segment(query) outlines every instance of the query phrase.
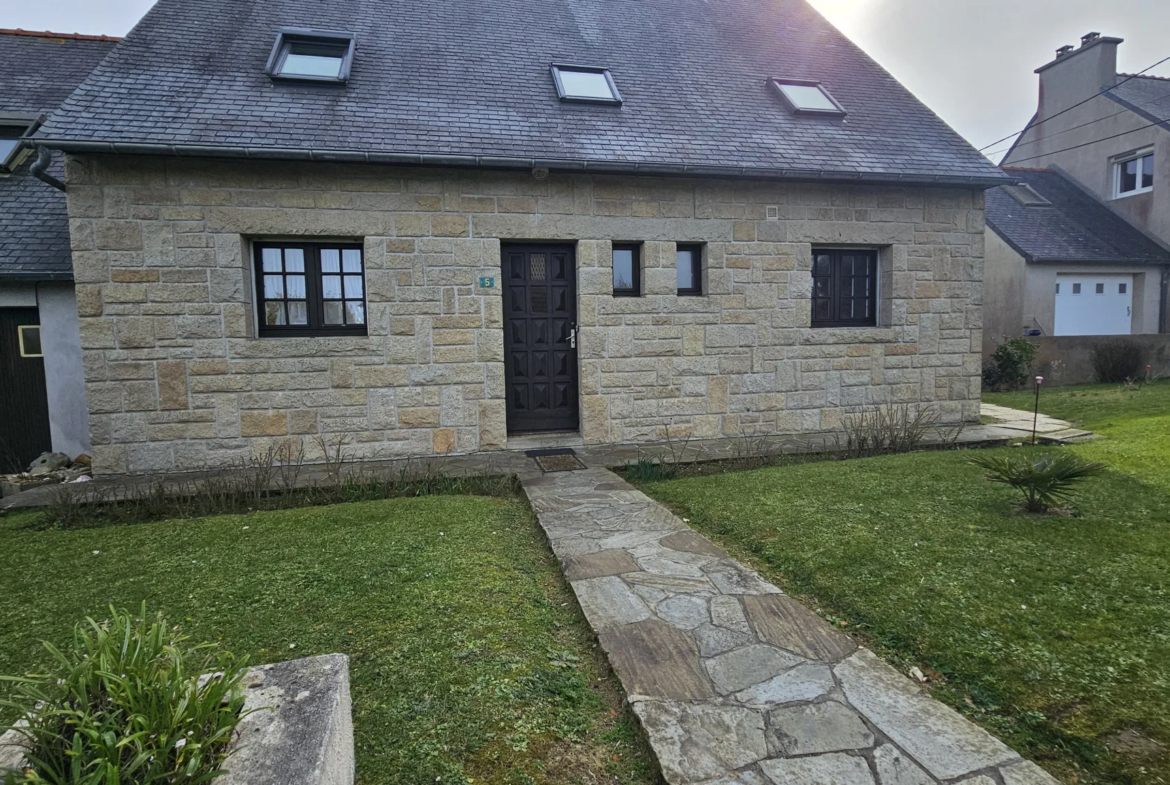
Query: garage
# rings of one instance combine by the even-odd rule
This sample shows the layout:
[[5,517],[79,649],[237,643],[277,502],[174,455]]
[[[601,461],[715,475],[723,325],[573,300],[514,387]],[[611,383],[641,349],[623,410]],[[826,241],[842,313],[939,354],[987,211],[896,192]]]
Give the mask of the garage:
[[1055,316],[1054,335],[1061,336],[1102,335],[1127,335],[1132,333],[1133,299],[1133,275],[1113,274],[1058,274],[1055,295]]

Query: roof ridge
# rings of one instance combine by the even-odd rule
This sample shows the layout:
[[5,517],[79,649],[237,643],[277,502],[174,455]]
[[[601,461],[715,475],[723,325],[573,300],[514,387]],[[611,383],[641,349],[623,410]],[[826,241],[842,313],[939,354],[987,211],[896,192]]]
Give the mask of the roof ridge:
[[1006,171],[1020,171],[1043,172],[1048,172],[1052,171],[1051,169],[1035,167],[1004,166],[1003,166],[999,167]]
[[75,33],[60,33],[49,31],[31,31],[18,28],[14,29],[0,28],[0,34],[20,36],[77,40],[112,42],[120,42],[122,38],[113,36]]
[[1128,74],[1119,72],[1118,75],[1132,79],[1136,78],[1170,82],[1170,77],[1166,77],[1146,74]]

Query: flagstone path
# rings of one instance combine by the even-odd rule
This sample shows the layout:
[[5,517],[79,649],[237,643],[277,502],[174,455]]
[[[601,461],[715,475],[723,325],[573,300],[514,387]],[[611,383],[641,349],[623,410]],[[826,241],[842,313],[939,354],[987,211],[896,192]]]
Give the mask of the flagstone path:
[[1048,444],[1063,444],[1089,440],[1095,437],[1092,432],[1077,428],[1068,422],[1048,415],[1010,408],[988,403],[981,403],[980,416],[991,421],[987,424],[992,428],[1010,432],[1015,438],[1024,437],[1031,437],[1034,427],[1038,441]]
[[667,782],[673,785],[946,785],[1058,785],[1054,778],[957,713],[930,697],[923,689],[688,527],[681,519],[604,468],[545,474],[534,470],[521,473],[522,484],[579,601],[648,736]]

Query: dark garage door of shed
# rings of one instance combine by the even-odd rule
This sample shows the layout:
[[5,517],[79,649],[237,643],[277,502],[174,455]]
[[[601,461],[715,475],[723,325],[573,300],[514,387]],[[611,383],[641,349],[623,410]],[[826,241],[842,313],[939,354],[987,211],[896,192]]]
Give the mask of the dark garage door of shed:
[[0,472],[9,473],[25,470],[28,464],[42,453],[51,449],[51,442],[44,365],[42,357],[21,356],[20,327],[40,325],[38,311],[34,308],[0,309]]

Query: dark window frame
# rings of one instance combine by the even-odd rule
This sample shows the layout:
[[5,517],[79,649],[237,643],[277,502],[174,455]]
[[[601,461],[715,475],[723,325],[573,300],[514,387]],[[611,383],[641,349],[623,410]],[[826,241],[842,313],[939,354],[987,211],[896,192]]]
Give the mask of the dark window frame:
[[677,288],[677,295],[681,297],[703,295],[702,264],[703,244],[682,243],[676,245],[676,281],[677,283],[678,252],[689,251],[691,255],[692,279],[695,285],[689,288]]
[[[780,78],[774,77],[769,79],[769,83],[780,98],[793,113],[799,115],[839,118],[846,116],[847,112],[827,88],[818,80],[791,78]],[[795,103],[782,89],[783,85],[817,88],[825,98],[833,105],[836,109],[827,109],[803,107]]]
[[[253,274],[257,315],[257,333],[259,337],[297,337],[368,336],[369,308],[364,251],[362,243],[317,241],[253,241]],[[265,325],[265,304],[264,287],[263,250],[267,248],[281,249],[283,258],[283,249],[299,249],[303,250],[306,284],[307,325]],[[365,323],[360,325],[327,325],[324,321],[324,299],[322,288],[321,253],[323,249],[358,250],[360,255],[362,286],[362,303]],[[286,296],[281,302],[289,302]],[[345,302],[343,289],[343,312]],[[336,274],[344,276],[343,271]]]
[[[812,311],[811,326],[815,328],[854,327],[871,328],[877,326],[878,306],[878,290],[880,274],[880,261],[878,252],[872,249],[858,248],[814,248],[812,252]],[[841,302],[842,298],[840,288],[842,276],[841,272],[842,258],[848,255],[858,256],[864,255],[869,257],[869,274],[870,284],[867,298],[870,316],[863,319],[850,318],[844,319],[840,317]],[[830,275],[816,275],[818,258],[822,256],[830,256]],[[829,316],[817,319],[817,300],[828,300],[830,304]],[[828,279],[829,296],[825,297],[817,297],[817,284],[819,279]]]
[[[21,159],[21,154],[24,148],[22,140],[32,135],[40,125],[43,118],[20,113],[0,113],[0,129],[11,129],[5,132],[0,132],[0,139],[5,139],[16,142],[12,149],[0,158],[0,172],[10,172],[14,170]],[[3,135],[14,131],[15,135]]]
[[[550,69],[558,95],[559,101],[569,103],[584,103],[618,106],[623,105],[623,99],[618,89],[610,69],[606,67],[561,63],[554,63],[550,65]],[[571,95],[566,92],[561,76],[561,69],[572,71],[594,73],[599,73],[605,76],[613,98],[605,98]]]
[[612,293],[613,297],[641,297],[641,243],[613,243],[611,250],[611,267],[613,266],[613,254],[620,250],[627,250],[632,252],[632,287],[619,289],[616,285],[616,281],[613,281]]
[[[278,81],[310,82],[325,84],[346,84],[350,76],[356,45],[356,36],[352,33],[333,31],[324,31],[301,28],[280,28],[265,67],[265,73],[272,79]],[[299,43],[330,47],[345,48],[337,77],[299,74],[283,74],[281,70],[292,46]]]

